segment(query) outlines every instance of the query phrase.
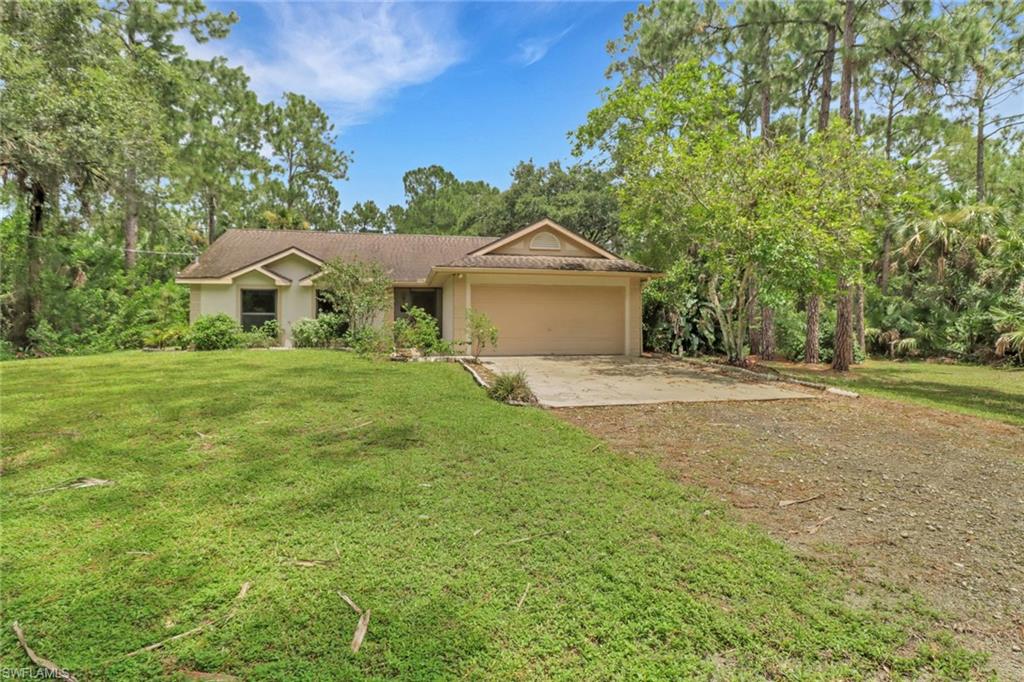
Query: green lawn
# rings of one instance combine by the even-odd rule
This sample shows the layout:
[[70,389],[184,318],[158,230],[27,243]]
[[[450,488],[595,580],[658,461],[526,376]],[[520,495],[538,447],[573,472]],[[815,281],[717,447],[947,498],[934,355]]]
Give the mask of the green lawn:
[[984,366],[956,365],[920,362],[899,362],[880,360],[869,360],[852,368],[846,377],[830,372],[802,369],[799,365],[776,363],[769,364],[789,374],[888,398],[905,400],[925,405],[998,420],[1013,424],[1024,425],[1024,370],[1000,369]]
[[[18,619],[33,649],[88,680],[182,678],[190,671],[225,672],[245,679],[456,678],[668,679],[723,678],[849,679],[926,673],[963,679],[981,662],[932,628],[929,612],[909,598],[878,604],[823,569],[801,562],[759,530],[739,524],[714,502],[669,480],[653,463],[609,452],[593,438],[538,409],[506,406],[489,401],[458,365],[376,363],[329,351],[241,351],[200,354],[123,354],[7,363],[1,367],[3,437],[0,668],[27,666],[9,624]],[[365,644],[357,655],[348,650],[358,616],[340,599],[339,590],[372,612]],[[122,655],[209,621],[207,629],[130,659]],[[39,492],[80,476],[110,479],[115,485]],[[234,600],[246,580],[252,587],[244,600]]]

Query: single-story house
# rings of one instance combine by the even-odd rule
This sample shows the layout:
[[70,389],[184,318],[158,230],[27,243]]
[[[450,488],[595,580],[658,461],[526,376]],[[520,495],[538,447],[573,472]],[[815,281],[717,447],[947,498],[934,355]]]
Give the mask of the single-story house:
[[499,330],[498,344],[487,353],[502,355],[592,354],[638,355],[642,350],[641,287],[659,273],[618,256],[551,221],[546,219],[502,238],[405,234],[339,233],[293,230],[229,229],[175,279],[190,288],[190,319],[224,312],[249,329],[275,318],[283,331],[285,345],[290,345],[290,327],[298,319],[315,317],[322,308],[316,289],[317,276],[323,263],[337,258],[380,262],[389,273],[393,281],[393,305],[384,318],[394,320],[408,304],[425,309],[437,319],[443,339],[466,342],[466,309],[483,311]]

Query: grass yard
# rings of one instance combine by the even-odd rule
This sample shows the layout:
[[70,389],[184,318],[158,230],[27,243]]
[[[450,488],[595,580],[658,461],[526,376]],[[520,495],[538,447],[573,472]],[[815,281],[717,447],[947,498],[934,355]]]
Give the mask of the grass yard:
[[[926,675],[960,679],[977,674],[981,660],[938,633],[929,610],[911,598],[897,607],[878,605],[826,569],[802,561],[753,526],[744,525],[701,490],[679,486],[650,459],[625,457],[543,410],[494,404],[456,365],[377,363],[327,351],[243,351],[200,354],[125,354],[7,363],[1,367],[3,437],[0,668],[28,666],[9,624],[17,619],[34,650],[87,680],[179,678],[212,671],[248,679],[448,678],[679,679],[847,679]],[[356,655],[348,647],[358,619],[339,591],[372,612],[365,644]],[[40,492],[81,476],[110,479],[114,485]],[[206,623],[206,629],[130,658],[124,654]],[[252,587],[242,601],[235,597],[247,580]]]
[[905,400],[928,406],[984,417],[997,419],[1011,424],[1024,425],[1024,370],[1000,369],[984,366],[941,364],[924,362],[899,362],[883,360],[869,360],[856,366],[845,376],[833,372],[826,367],[812,368],[793,363],[765,363],[789,374],[887,398]]

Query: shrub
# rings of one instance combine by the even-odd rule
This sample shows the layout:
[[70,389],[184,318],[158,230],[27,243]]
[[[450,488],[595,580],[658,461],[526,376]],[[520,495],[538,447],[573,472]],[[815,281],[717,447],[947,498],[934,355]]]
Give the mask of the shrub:
[[485,313],[472,309],[467,309],[467,328],[470,340],[470,346],[474,361],[478,361],[482,351],[489,346],[494,347],[498,341],[498,329]]
[[292,325],[292,341],[295,346],[301,348],[327,348],[344,337],[345,322],[342,316],[332,313],[323,313],[314,319],[306,318],[298,320]]
[[226,314],[221,313],[210,316],[202,316],[193,324],[188,333],[188,341],[195,350],[202,351],[231,349],[239,347],[243,340],[243,333],[239,324]]
[[143,348],[168,348],[187,344],[188,332],[188,327],[184,325],[175,325],[168,327],[155,327],[146,332],[142,339]]
[[525,372],[518,371],[510,373],[502,373],[497,375],[488,391],[489,397],[502,402],[535,403],[536,399],[529,386]]
[[333,304],[334,308],[352,328],[360,329],[371,325],[376,317],[388,309],[392,299],[392,287],[390,279],[382,265],[374,262],[350,261],[336,259],[325,263],[317,280],[317,288],[324,297]]
[[412,306],[405,309],[405,317],[395,321],[393,328],[395,346],[401,349],[414,348],[423,354],[444,355],[452,355],[453,347],[451,343],[441,339],[436,319],[422,308]]
[[352,328],[347,331],[344,337],[345,344],[361,356],[379,357],[390,353],[393,348],[394,330],[389,327],[364,326],[360,328]]
[[46,319],[39,321],[34,328],[30,329],[27,333],[31,346],[38,354],[43,356],[71,354],[76,351],[74,344],[52,326]]
[[269,320],[262,325],[252,329],[248,332],[243,332],[242,339],[242,345],[248,348],[268,348],[278,344],[280,329],[279,323],[275,320]]

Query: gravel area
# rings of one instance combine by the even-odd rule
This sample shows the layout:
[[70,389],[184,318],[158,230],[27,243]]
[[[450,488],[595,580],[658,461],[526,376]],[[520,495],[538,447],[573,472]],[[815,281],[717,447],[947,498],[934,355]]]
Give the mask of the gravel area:
[[802,554],[830,563],[854,580],[889,590],[908,590],[921,594],[966,645],[990,653],[992,667],[1005,679],[1024,679],[1024,428],[883,399],[826,397],[812,401],[665,404],[556,410],[556,414],[595,433],[621,452],[656,457],[682,482],[706,488],[733,507],[740,519],[758,524]]

